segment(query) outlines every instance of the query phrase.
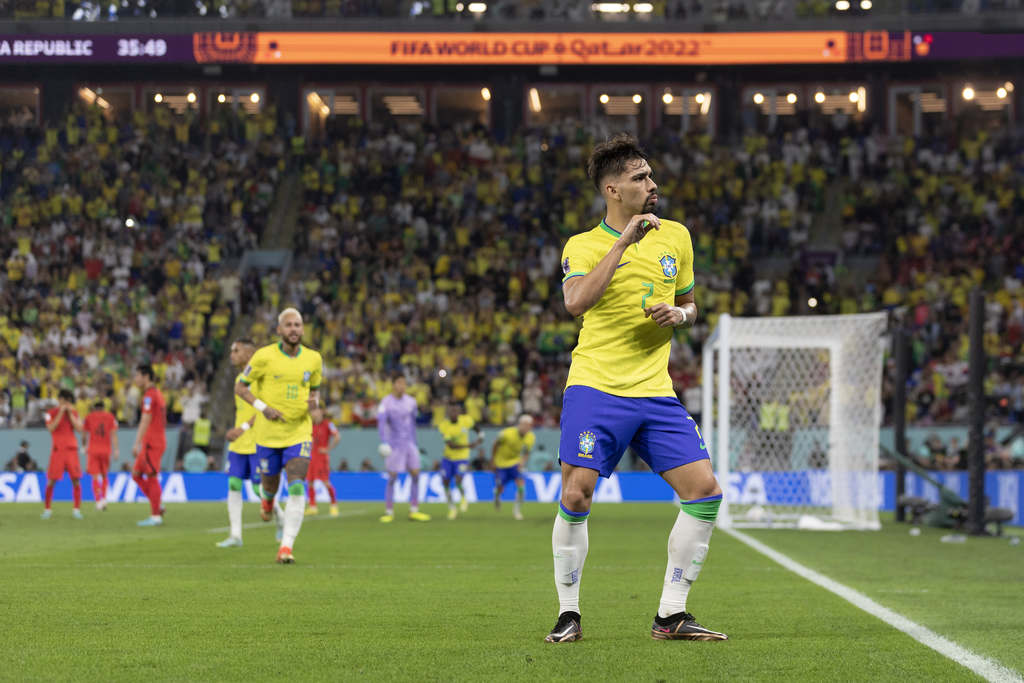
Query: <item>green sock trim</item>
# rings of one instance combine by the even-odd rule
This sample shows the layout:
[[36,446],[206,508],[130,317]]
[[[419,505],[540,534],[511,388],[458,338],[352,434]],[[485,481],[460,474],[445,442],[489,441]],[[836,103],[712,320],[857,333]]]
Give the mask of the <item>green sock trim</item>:
[[243,489],[243,482],[240,478],[231,476],[228,480],[228,485],[229,491],[234,491],[241,492]]
[[568,514],[560,508],[558,512],[559,516],[568,522],[572,524],[576,524],[584,522],[588,519],[589,513],[585,514],[581,516],[575,516]]
[[305,495],[305,489],[303,483],[298,481],[294,481],[289,485],[288,489],[289,495]]
[[702,521],[713,522],[716,520],[719,508],[721,503],[721,499],[716,500],[690,503],[681,500],[681,509],[688,514]]

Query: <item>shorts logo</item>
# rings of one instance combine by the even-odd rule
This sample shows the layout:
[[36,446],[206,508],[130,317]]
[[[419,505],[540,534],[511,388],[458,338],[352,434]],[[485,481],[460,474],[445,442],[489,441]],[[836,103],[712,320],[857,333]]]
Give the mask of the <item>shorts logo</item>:
[[665,276],[671,278],[676,276],[677,272],[676,260],[674,256],[670,254],[663,254],[660,259],[659,262],[662,267]]
[[567,256],[562,262],[562,269],[564,274],[568,274],[570,271],[570,262]]
[[307,383],[310,381],[311,375],[310,371],[305,371],[303,374],[303,383]]
[[596,437],[591,431],[584,431],[579,436],[578,449],[579,447],[578,457],[587,458],[592,458],[596,443]]

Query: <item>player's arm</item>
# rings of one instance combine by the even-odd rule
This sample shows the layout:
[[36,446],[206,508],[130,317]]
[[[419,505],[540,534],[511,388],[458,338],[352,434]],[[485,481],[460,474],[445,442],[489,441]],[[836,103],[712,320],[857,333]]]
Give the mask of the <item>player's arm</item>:
[[329,428],[331,435],[327,447],[327,451],[329,452],[335,448],[340,442],[340,433],[338,429],[332,423],[328,422]]
[[475,437],[472,442],[468,444],[468,447],[472,449],[482,444],[484,440],[484,437],[482,432],[478,426],[474,426],[473,429],[475,433]]
[[226,431],[225,438],[230,441],[233,441],[237,439],[245,432],[253,427],[256,419],[255,413],[249,420],[236,427],[233,427]]
[[141,451],[141,446],[142,440],[152,420],[152,413],[148,412],[143,412],[142,416],[139,423],[133,447],[133,454],[137,456]]
[[267,405],[266,403],[256,397],[244,382],[240,381],[235,384],[235,394],[253,406],[256,410],[264,415],[268,420],[275,421],[282,421],[284,416],[276,409]]
[[387,410],[383,398],[378,406],[377,417],[377,422],[379,438],[382,444],[390,444],[390,423],[389,423]]
[[609,285],[623,255],[629,246],[640,241],[651,227],[658,229],[661,223],[658,217],[652,214],[634,215],[623,230],[620,236],[605,255],[589,273],[568,277],[563,284],[563,294],[566,310],[575,317],[581,316],[598,302]]
[[73,429],[80,432],[84,430],[84,425],[83,421],[74,409],[67,412],[68,417],[72,424]]
[[65,409],[66,408],[62,405],[58,408],[58,412],[51,418],[48,412],[46,415],[45,422],[47,430],[51,433],[55,430],[59,423]]
[[307,404],[308,409],[311,413],[318,407],[320,402],[319,397],[319,390],[322,382],[323,370],[322,359],[317,365],[315,369],[311,374],[310,382],[311,386]]
[[112,457],[118,457],[119,453],[118,428],[119,426],[115,418],[112,423],[111,434],[111,453]]
[[645,309],[645,316],[648,316],[661,327],[692,327],[696,321],[698,312],[692,288],[689,292],[675,296],[674,307],[664,303],[659,303]]
[[502,440],[500,432],[497,438],[496,438],[492,447],[490,465],[491,470],[496,470],[496,457],[499,446]]

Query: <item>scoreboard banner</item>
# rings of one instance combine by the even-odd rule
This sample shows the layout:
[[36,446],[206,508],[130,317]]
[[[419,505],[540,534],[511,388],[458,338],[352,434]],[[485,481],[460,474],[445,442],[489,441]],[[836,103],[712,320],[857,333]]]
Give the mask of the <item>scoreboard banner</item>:
[[[727,499],[736,504],[792,504],[793,474],[809,478],[809,500],[795,502],[826,507],[831,506],[831,489],[826,471],[811,470],[797,473],[761,472],[735,472],[723,486]],[[647,472],[622,472],[600,480],[594,496],[595,502],[672,502],[675,494],[660,476]],[[227,475],[223,473],[165,473],[161,475],[165,503],[226,501]],[[1014,512],[1013,525],[1024,525],[1024,470],[986,472],[985,490],[993,506],[1007,508]],[[335,472],[329,476],[340,501],[384,502],[387,477],[385,473]],[[43,473],[20,474],[0,472],[0,502],[41,503],[46,481]],[[527,472],[525,476],[527,501],[555,503],[560,498],[561,474],[557,472]],[[142,502],[146,500],[127,472],[109,475],[107,498],[113,502]],[[464,478],[464,491],[471,502],[492,501],[494,478],[490,472],[474,472]],[[439,472],[423,472],[418,482],[420,502],[444,503],[443,484]],[[877,498],[880,510],[893,510],[895,506],[895,473],[887,470],[878,474]],[[968,479],[966,471],[933,473],[942,484],[968,499]],[[938,503],[937,490],[915,474],[907,473],[906,492]],[[395,501],[409,501],[412,482],[408,475],[401,475],[395,486]],[[71,483],[66,477],[56,485],[54,501],[71,501]],[[82,482],[84,500],[92,500],[91,480],[87,475]],[[256,497],[247,481],[245,500],[256,502]],[[504,495],[510,501],[514,495],[514,487],[507,486]],[[318,499],[326,501],[327,495],[318,482]]]
[[314,32],[255,32],[206,32],[186,34],[99,35],[81,34],[51,35],[0,35],[0,63],[101,63],[282,64],[357,64],[450,66],[467,65],[577,65],[698,66],[770,64],[813,64],[1024,57],[1024,34],[988,34],[976,32],[840,31],[749,32],[745,33],[600,33]]

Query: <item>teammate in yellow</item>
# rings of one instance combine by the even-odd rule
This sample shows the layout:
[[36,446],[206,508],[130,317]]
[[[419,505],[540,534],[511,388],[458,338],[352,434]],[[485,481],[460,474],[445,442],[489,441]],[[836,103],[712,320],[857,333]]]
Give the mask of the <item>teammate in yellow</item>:
[[681,224],[654,216],[658,191],[646,156],[632,137],[623,133],[595,147],[587,163],[587,173],[606,202],[606,216],[596,228],[569,238],[563,252],[563,298],[568,313],[584,318],[564,392],[559,453],[562,470],[562,495],[552,534],[555,583],[560,605],[558,619],[546,642],[572,642],[582,637],[579,601],[580,580],[588,548],[588,516],[598,476],[609,477],[628,445],[672,486],[682,503],[669,538],[667,567],[660,604],[650,632],[655,639],[726,640],[726,635],[702,627],[686,609],[687,594],[703,566],[722,495],[697,425],[677,399],[667,369],[673,328],[692,326],[698,316],[694,296],[693,252],[689,231]]
[[[235,422],[233,427],[226,432],[225,438],[229,440],[228,466],[228,487],[227,502],[230,532],[228,538],[216,544],[219,548],[242,547],[242,519],[244,479],[251,479],[255,491],[259,492],[259,482],[258,463],[255,432],[252,428],[258,411],[236,394],[235,399]],[[255,350],[255,345],[251,340],[243,338],[232,343],[229,357],[232,364],[239,372],[236,378],[236,383],[244,378],[240,371],[247,366]]]
[[[446,418],[438,423],[438,428],[445,441],[445,448],[441,463],[443,486],[449,509],[448,520],[454,520],[457,515],[456,507],[450,491],[453,481],[460,492],[461,498],[459,506],[462,512],[467,512],[468,506],[462,480],[469,467],[469,459],[471,451],[482,443],[482,436],[472,417],[462,412],[458,403],[453,401],[448,406]],[[474,430],[474,437],[470,437],[470,430]]]
[[496,509],[500,509],[500,499],[506,483],[515,482],[516,494],[514,506],[514,519],[523,520],[521,506],[525,492],[525,482],[523,471],[527,459],[535,444],[536,437],[533,432],[534,420],[530,415],[521,415],[517,422],[517,426],[507,428],[501,431],[493,444],[491,464],[495,474],[494,504]]
[[[277,331],[281,338],[280,342],[260,348],[252,356],[235,387],[235,393],[257,410],[257,455],[261,485],[262,506],[261,515],[268,522],[273,512],[273,500],[280,483],[280,473],[283,467],[289,480],[288,497],[284,512],[283,534],[276,561],[283,564],[294,563],[292,548],[302,523],[306,501],[304,484],[310,461],[312,433],[312,421],[310,413],[319,403],[319,389],[322,379],[322,357],[318,352],[302,345],[303,321],[300,313],[294,308],[286,308],[278,317]],[[260,399],[249,389],[253,385]]]

